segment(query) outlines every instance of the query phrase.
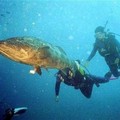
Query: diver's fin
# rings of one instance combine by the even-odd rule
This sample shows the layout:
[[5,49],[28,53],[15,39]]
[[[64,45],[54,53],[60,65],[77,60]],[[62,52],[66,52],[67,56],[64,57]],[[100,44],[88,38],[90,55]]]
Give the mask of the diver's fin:
[[14,111],[14,116],[20,115],[26,112],[27,111],[27,107],[21,107],[19,108],[15,108]]
[[110,80],[115,80],[119,78],[117,77],[111,76],[109,79]]
[[84,86],[80,87],[80,89],[82,93],[85,97],[90,98],[91,96],[94,83],[85,83]]

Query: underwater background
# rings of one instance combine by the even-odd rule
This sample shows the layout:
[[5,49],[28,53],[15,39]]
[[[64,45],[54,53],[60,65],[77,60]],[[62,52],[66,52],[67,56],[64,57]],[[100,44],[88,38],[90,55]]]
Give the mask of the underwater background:
[[[119,25],[120,21],[120,0],[0,0],[0,40],[18,36],[32,36],[40,38],[54,45],[61,46],[65,51],[70,58],[75,60],[79,59],[84,62],[87,58],[92,50],[93,44],[95,40],[94,35],[94,31],[96,27],[100,25],[104,26],[108,20],[108,23],[105,29],[110,29],[110,31],[115,33],[120,34],[120,29]],[[42,68],[42,77],[37,74],[33,75],[29,74],[30,69],[33,69],[33,67],[12,61],[6,57],[0,56],[0,120],[3,114],[5,109],[9,107],[20,107],[24,106],[29,108],[26,113],[18,117],[14,117],[14,120],[119,120],[120,112],[120,79],[104,84],[102,84],[98,87],[94,86],[92,95],[90,99],[85,98],[80,91],[68,86],[64,84],[61,84],[59,99],[59,102],[55,102],[55,91],[54,89],[56,80],[54,75],[58,70],[52,69],[46,70]],[[102,76],[109,70],[103,58],[98,54],[97,54],[89,64],[88,69],[91,73],[95,75]],[[116,35],[116,38],[120,41],[120,37]]]

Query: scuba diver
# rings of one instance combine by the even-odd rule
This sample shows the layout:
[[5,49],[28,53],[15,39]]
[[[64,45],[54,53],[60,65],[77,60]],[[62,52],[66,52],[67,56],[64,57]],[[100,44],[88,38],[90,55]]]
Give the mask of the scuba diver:
[[14,116],[18,116],[26,112],[27,108],[28,107],[22,107],[18,108],[9,108],[5,110],[5,114],[3,116],[3,120],[11,120]]
[[120,43],[116,40],[115,35],[115,33],[108,33],[104,31],[105,27],[99,26],[95,29],[95,38],[96,38],[93,49],[90,55],[87,59],[85,65],[86,66],[87,66],[89,62],[95,55],[97,51],[98,51],[101,56],[103,56],[106,62],[109,67],[110,71],[105,74],[105,76],[111,76],[113,73],[114,77],[119,77],[120,75],[119,68],[120,70]]
[[56,102],[60,101],[59,100],[59,94],[60,86],[61,82],[65,83],[67,85],[72,86],[76,89],[79,89],[86,98],[90,98],[91,97],[93,85],[94,85],[95,83],[98,88],[100,83],[104,83],[109,82],[110,78],[108,76],[104,77],[100,77],[89,74],[86,74],[84,70],[82,68],[80,64],[80,62],[81,61],[77,60],[75,62],[77,66],[77,70],[75,72],[75,76],[73,73],[72,69],[68,68],[64,69],[64,71],[60,70],[57,72],[56,77],[55,92],[56,98]]

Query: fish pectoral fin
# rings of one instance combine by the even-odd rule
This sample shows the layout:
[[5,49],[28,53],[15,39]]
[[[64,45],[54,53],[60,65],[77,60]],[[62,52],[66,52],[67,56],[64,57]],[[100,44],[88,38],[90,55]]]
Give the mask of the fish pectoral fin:
[[33,74],[38,73],[40,76],[42,73],[42,72],[39,66],[35,66],[33,70],[30,70],[30,74]]
[[44,59],[50,56],[51,55],[49,49],[51,48],[49,46],[45,46],[43,47],[38,49],[38,50],[40,53],[40,58],[43,59]]
[[38,66],[34,68],[36,72],[40,75],[42,75],[42,72],[40,67]]

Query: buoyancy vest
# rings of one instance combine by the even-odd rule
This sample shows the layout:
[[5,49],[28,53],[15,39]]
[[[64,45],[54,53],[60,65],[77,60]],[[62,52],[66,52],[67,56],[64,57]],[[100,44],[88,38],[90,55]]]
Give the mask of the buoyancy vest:
[[116,40],[114,35],[110,34],[109,34],[105,37],[107,38],[103,40],[105,41],[101,41],[96,39],[95,46],[96,47],[97,47],[99,54],[104,57],[111,55],[114,56],[119,56],[120,54],[120,43]]

